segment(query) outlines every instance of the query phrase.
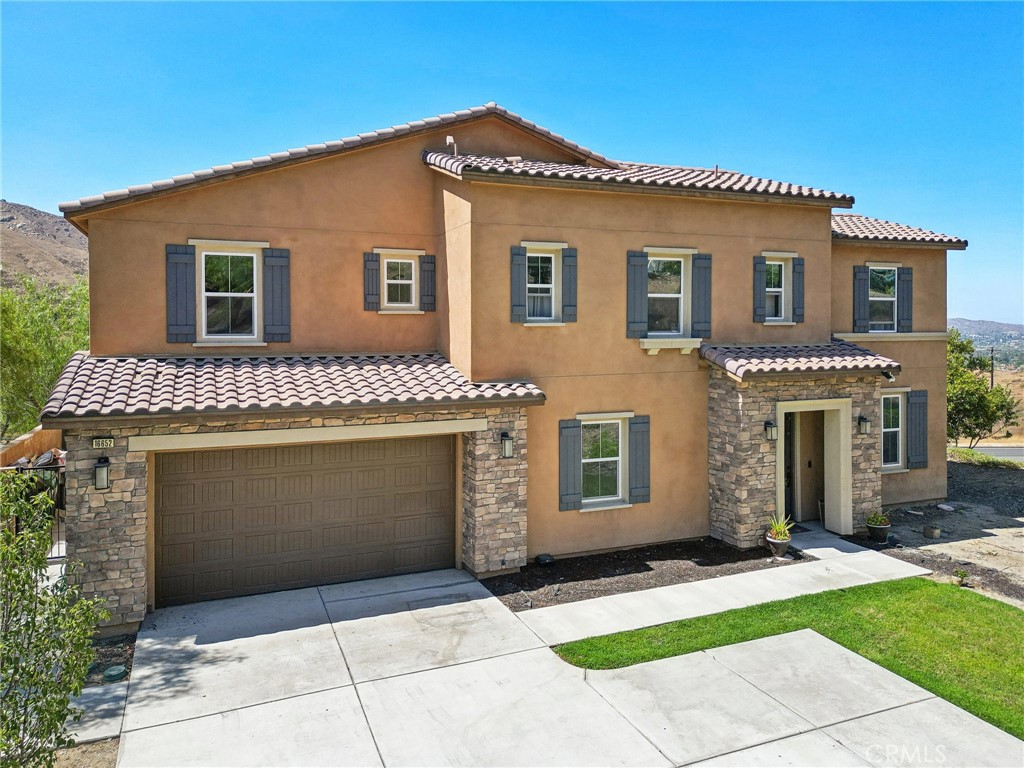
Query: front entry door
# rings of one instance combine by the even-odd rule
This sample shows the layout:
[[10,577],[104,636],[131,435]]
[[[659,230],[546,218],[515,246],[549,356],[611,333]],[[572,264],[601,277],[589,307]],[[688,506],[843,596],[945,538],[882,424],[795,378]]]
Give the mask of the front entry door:
[[794,520],[794,445],[795,437],[794,433],[795,413],[784,413],[784,485],[785,515]]

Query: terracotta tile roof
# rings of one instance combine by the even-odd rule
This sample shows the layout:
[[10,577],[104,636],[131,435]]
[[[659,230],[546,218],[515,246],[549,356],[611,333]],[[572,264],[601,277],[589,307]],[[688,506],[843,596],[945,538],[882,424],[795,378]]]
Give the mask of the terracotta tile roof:
[[900,243],[937,244],[957,249],[967,248],[967,241],[956,237],[898,223],[870,217],[855,213],[833,213],[832,218],[832,237],[836,240],[855,240]]
[[539,134],[581,156],[603,164],[615,164],[601,155],[571,141],[493,102],[484,105],[443,114],[336,140],[301,147],[193,172],[154,182],[106,192],[58,204],[63,213],[75,213],[91,207],[184,186],[215,177],[230,175],[307,157],[330,154],[402,136],[425,132],[490,114],[497,115],[530,131]]
[[700,353],[704,359],[741,379],[751,376],[765,376],[804,373],[867,372],[900,371],[900,365],[895,361],[848,342],[834,339],[830,343],[810,345],[787,345],[716,346],[705,343],[701,344]]
[[544,393],[530,382],[472,383],[438,353],[400,355],[233,358],[95,357],[80,351],[68,362],[42,412],[42,419],[207,413],[291,409],[320,409],[422,404],[427,406],[454,403],[481,403],[511,400],[543,401]]
[[425,151],[422,158],[427,165],[461,177],[467,172],[480,174],[565,180],[570,181],[714,192],[735,193],[827,201],[837,205],[851,206],[855,200],[852,196],[834,192],[751,176],[733,171],[691,167],[656,165],[620,161],[617,168],[598,168],[587,166],[522,159],[468,154],[456,156],[446,152]]

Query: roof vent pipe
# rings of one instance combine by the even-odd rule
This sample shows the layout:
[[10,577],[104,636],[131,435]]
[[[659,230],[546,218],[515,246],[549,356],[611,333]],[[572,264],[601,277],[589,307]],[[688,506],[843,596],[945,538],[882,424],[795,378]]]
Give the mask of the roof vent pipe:
[[454,157],[458,157],[458,153],[457,146],[454,136],[448,135],[446,138],[446,146],[451,148],[452,154]]
[[716,164],[714,170],[714,177],[717,181],[719,174],[719,168],[718,164]]

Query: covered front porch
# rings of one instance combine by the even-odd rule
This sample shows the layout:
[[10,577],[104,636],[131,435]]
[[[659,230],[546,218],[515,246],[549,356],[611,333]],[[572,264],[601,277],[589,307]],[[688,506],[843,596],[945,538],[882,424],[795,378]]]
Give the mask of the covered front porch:
[[846,342],[834,341],[828,344],[789,346],[703,346],[700,354],[709,362],[709,472],[711,535],[743,549],[762,546],[768,519],[779,510],[796,521],[815,521],[836,534],[850,534],[864,529],[867,516],[881,508],[881,468],[879,436],[873,426],[879,423],[880,378],[900,371],[898,363]]

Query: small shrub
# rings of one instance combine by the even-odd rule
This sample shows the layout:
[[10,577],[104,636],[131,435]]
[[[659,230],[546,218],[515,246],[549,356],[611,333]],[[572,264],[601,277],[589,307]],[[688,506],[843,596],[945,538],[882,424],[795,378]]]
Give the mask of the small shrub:
[[769,537],[777,541],[786,541],[791,539],[791,530],[794,525],[783,513],[775,513],[769,520],[767,532]]
[[876,526],[885,526],[891,524],[891,521],[886,512],[877,512],[867,517],[866,522],[867,525]]
[[81,716],[70,704],[71,697],[80,693],[93,655],[91,640],[99,619],[107,617],[99,600],[82,599],[76,586],[69,585],[63,577],[50,584],[46,578],[53,501],[45,491],[40,492],[33,475],[7,472],[0,474],[0,657],[0,764],[50,768],[54,762],[56,749],[70,744],[66,726],[67,718]]
[[962,569],[957,569],[952,573],[957,580],[957,584],[962,587],[965,586],[969,574],[966,570]]

